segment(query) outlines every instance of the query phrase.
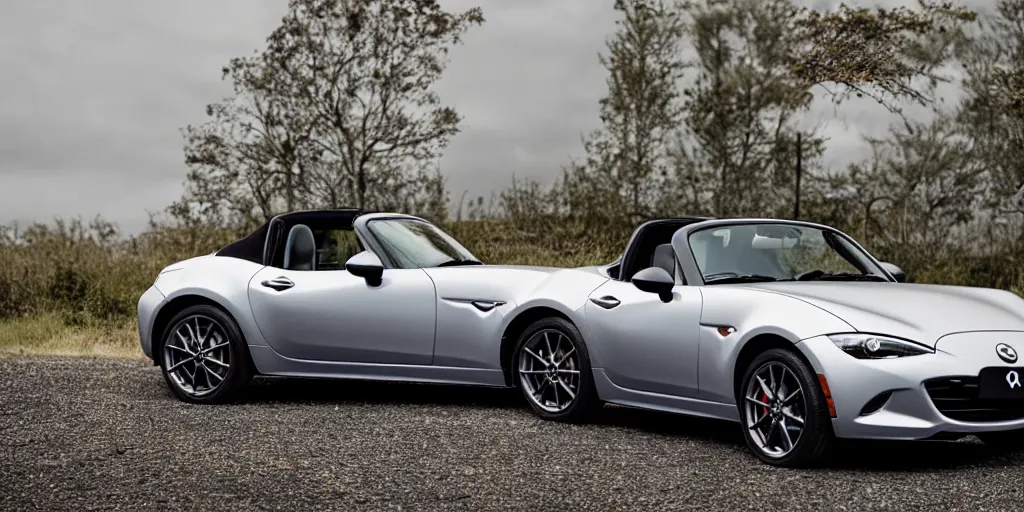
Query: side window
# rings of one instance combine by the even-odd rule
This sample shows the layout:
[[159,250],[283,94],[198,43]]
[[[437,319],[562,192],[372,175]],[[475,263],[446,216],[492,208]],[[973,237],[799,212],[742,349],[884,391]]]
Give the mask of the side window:
[[354,231],[350,229],[342,229],[340,230],[324,230],[314,231],[314,235],[317,245],[317,270],[344,270],[345,262],[354,255],[362,251],[362,247]]

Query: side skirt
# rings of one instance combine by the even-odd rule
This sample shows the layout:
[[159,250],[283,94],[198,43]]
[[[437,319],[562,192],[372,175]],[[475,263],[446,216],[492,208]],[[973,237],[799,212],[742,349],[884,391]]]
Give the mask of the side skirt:
[[603,401],[620,405],[639,408],[738,422],[739,418],[735,404],[727,404],[696,399],[628,389],[614,384],[607,376],[603,369],[594,369],[593,374],[598,394]]
[[500,370],[419,365],[408,365],[336,362],[293,359],[285,357],[267,346],[249,345],[249,350],[254,364],[261,375],[388,381],[467,385],[497,387],[506,387],[504,373]]

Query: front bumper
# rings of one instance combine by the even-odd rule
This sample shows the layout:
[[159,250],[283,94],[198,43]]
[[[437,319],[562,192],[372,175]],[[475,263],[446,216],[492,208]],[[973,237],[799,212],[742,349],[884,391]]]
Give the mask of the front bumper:
[[157,311],[165,299],[165,297],[155,286],[151,286],[140,298],[137,309],[138,317],[138,323],[140,342],[142,350],[148,358],[153,359],[152,346],[152,339],[153,323],[155,320]]
[[[1000,343],[1010,345],[1020,354],[1024,354],[1024,332],[973,332],[949,335],[938,340],[935,353],[888,360],[859,360],[845,353],[823,335],[802,341],[797,346],[811,363],[817,373],[826,377],[838,416],[832,420],[835,435],[844,438],[883,439],[921,439],[948,434],[1024,429],[1024,411],[1018,415],[999,410],[995,421],[963,421],[951,418],[941,412],[925,387],[925,382],[937,379],[963,377],[976,378],[983,367],[1024,367],[1024,358],[1008,365],[998,357],[995,347]],[[886,391],[892,394],[881,408],[866,414],[861,414],[869,401]],[[960,416],[981,417],[985,415],[953,414]]]

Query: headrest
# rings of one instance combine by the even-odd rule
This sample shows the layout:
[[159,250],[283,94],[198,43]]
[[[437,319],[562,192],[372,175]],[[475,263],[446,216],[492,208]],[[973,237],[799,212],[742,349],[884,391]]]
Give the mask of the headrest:
[[297,224],[290,229],[287,240],[285,249],[284,268],[291,270],[315,270],[315,255],[316,251],[314,235],[308,226],[301,224]]
[[652,266],[660,267],[667,271],[669,275],[675,277],[676,273],[676,261],[674,251],[672,245],[669,243],[658,245],[655,249],[652,261]]

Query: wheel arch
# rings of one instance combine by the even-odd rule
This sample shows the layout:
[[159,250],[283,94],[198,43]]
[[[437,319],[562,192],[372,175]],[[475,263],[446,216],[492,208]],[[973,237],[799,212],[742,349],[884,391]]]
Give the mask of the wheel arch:
[[738,406],[741,404],[739,394],[744,374],[747,367],[758,355],[770,349],[779,348],[793,353],[810,369],[812,373],[816,373],[815,367],[796,346],[796,342],[792,341],[781,335],[773,333],[763,333],[755,336],[744,343],[737,356],[733,367],[732,394]]
[[175,297],[163,305],[157,313],[151,329],[153,364],[158,365],[166,330],[174,316],[185,309],[197,305],[207,305],[217,308],[238,324],[238,321],[228,308],[216,300],[203,295],[195,294],[184,294]]
[[511,387],[515,385],[512,376],[512,353],[519,338],[526,329],[535,322],[544,318],[554,317],[561,318],[569,322],[579,330],[579,326],[566,314],[559,310],[549,306],[538,305],[525,309],[517,314],[508,324],[502,333],[500,345],[500,363],[505,379],[506,385]]

